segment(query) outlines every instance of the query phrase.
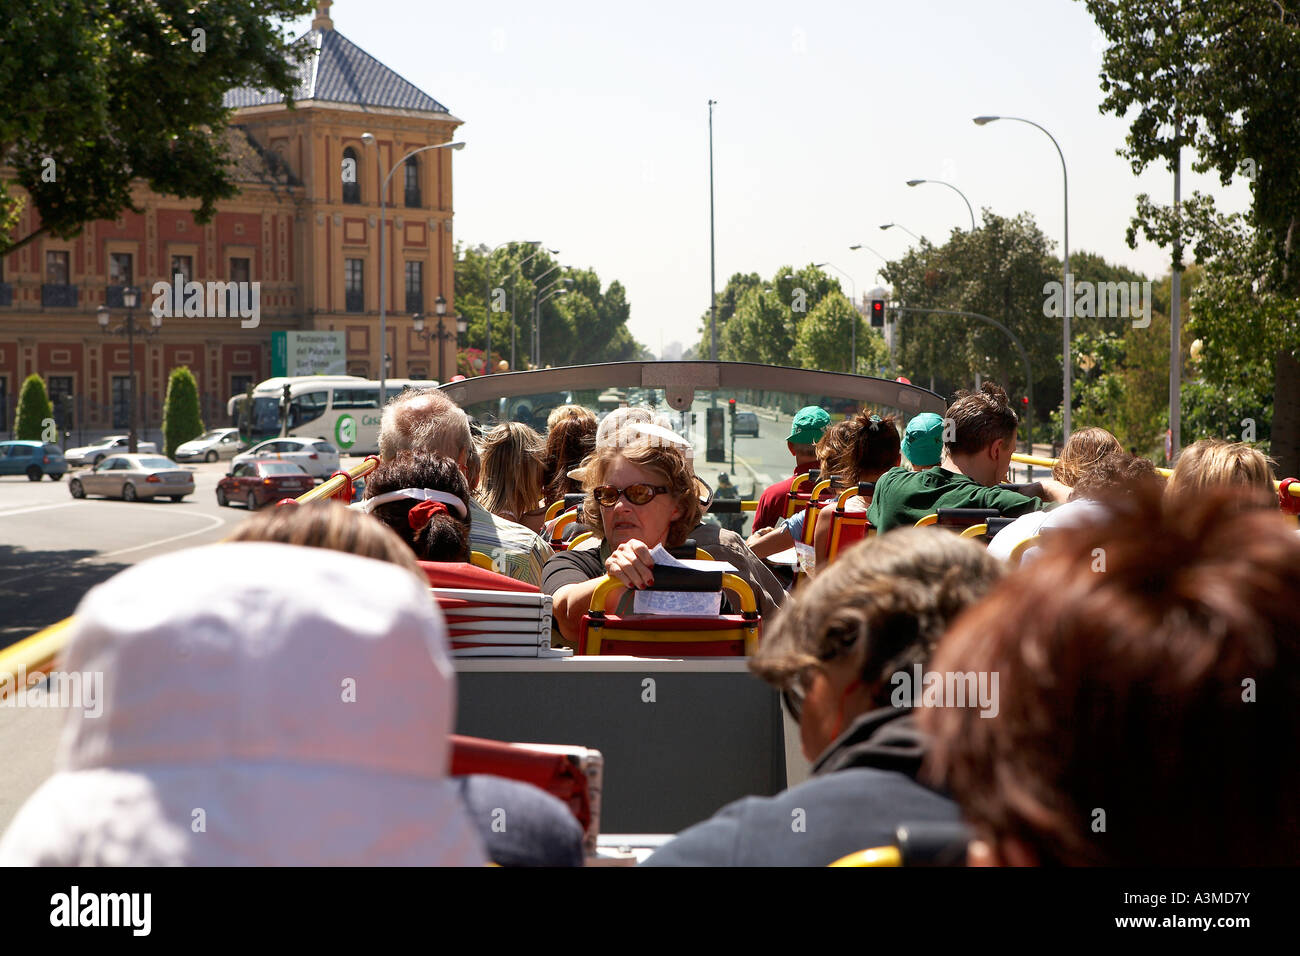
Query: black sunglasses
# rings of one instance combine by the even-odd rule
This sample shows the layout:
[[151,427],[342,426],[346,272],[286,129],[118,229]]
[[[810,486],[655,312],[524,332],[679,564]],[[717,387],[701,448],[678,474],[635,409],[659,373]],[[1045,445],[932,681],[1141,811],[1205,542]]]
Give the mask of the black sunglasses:
[[634,505],[644,505],[648,503],[660,494],[668,494],[671,489],[667,487],[636,483],[621,489],[608,485],[595,487],[592,493],[601,506],[608,507],[614,507],[621,496]]

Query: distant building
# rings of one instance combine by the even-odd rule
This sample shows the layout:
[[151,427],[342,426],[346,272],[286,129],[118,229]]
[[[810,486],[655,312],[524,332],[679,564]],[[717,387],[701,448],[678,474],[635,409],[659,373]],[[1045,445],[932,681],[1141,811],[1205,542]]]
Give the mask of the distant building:
[[[61,423],[97,432],[127,428],[129,385],[126,338],[102,334],[95,311],[103,304],[111,308],[111,328],[123,324],[122,289],[131,285],[141,290],[135,327],[149,329],[156,282],[212,283],[258,283],[257,323],[238,314],[214,315],[213,296],[203,295],[204,308],[163,317],[159,335],[134,339],[141,430],[158,429],[169,370],[187,364],[198,379],[205,423],[224,425],[226,399],[272,374],[272,332],[323,331],[341,334],[348,373],[379,376],[379,179],[412,149],[450,141],[461,122],[439,103],[333,30],[329,0],[321,0],[310,32],[302,39],[317,51],[303,64],[291,111],[280,96],[244,88],[229,91],[224,102],[235,109],[229,136],[241,193],[221,203],[211,224],[196,225],[188,201],[155,194],[139,182],[133,202],[145,212],[87,224],[79,238],[66,241],[44,236],[0,259],[0,435],[10,432],[22,379],[34,372],[45,378]],[[386,226],[388,377],[446,379],[456,374],[451,150],[432,150],[411,158],[388,180]],[[448,307],[441,369],[434,302],[441,294]],[[36,211],[26,208],[16,234],[25,235],[40,224]],[[410,317],[425,312],[432,337],[417,337]],[[214,300],[229,307],[248,303],[217,287]]]

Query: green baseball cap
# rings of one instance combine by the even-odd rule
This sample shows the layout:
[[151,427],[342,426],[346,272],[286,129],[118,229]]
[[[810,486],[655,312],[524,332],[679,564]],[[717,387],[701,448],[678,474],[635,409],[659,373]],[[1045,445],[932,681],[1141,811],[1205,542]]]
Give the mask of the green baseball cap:
[[944,422],[942,417],[934,413],[920,413],[912,418],[907,424],[901,446],[902,455],[912,464],[921,467],[938,465],[942,459]]
[[787,440],[791,443],[799,445],[811,445],[817,443],[822,437],[825,430],[830,425],[830,417],[828,412],[819,406],[806,406],[798,411],[793,419],[790,433]]

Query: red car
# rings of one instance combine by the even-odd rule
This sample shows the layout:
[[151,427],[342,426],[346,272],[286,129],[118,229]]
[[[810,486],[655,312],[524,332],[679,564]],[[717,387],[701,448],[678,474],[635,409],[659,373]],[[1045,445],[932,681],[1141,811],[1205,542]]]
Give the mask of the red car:
[[236,465],[217,485],[216,498],[219,506],[227,506],[233,501],[243,501],[250,511],[285,498],[296,497],[312,489],[315,483],[312,477],[299,465],[287,461],[250,461]]

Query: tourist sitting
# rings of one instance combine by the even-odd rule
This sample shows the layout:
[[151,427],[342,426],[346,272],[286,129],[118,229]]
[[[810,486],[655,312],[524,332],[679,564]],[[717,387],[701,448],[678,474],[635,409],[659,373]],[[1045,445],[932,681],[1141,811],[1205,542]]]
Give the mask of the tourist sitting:
[[[379,442],[382,460],[390,460],[402,451],[444,455],[458,462],[472,495],[479,484],[482,460],[471,436],[468,417],[451,399],[436,389],[418,390],[412,389],[391,399],[383,411]],[[540,584],[542,570],[553,549],[539,536],[521,524],[494,515],[471,498],[469,503],[471,549],[490,555],[501,573],[533,585]]]
[[938,466],[942,461],[943,447],[944,419],[935,413],[927,412],[915,415],[907,422],[901,444],[901,453],[910,469],[917,472],[926,470]]
[[469,491],[464,476],[453,460],[445,456],[417,453],[404,453],[389,461],[382,462],[370,477],[361,508],[381,521],[401,538],[421,561],[440,562],[469,562],[471,523],[468,508]]
[[[922,704],[921,687],[913,687],[926,669],[933,648],[951,621],[992,587],[1001,570],[979,545],[935,528],[905,530],[850,549],[783,608],[750,663],[751,671],[781,690],[792,717],[798,721],[804,755],[813,762],[812,778],[773,797],[747,797],[722,809],[710,819],[686,830],[650,857],[647,865],[823,866],[861,849],[890,844],[899,823],[955,822],[960,814],[951,801],[916,781],[928,743],[914,725],[913,706]],[[970,706],[997,707],[986,682],[983,701],[973,688]]]
[[542,437],[530,427],[520,422],[507,422],[497,426],[486,434],[480,449],[482,476],[479,500],[483,507],[496,516],[518,523],[540,534],[545,520],[542,499],[544,480],[544,464],[542,458],[545,448]]
[[830,423],[830,416],[826,410],[818,406],[806,406],[798,411],[792,419],[791,428],[787,441],[787,449],[795,461],[795,468],[791,476],[766,488],[760,496],[751,527],[754,533],[773,528],[785,515],[789,492],[796,477],[818,467],[818,459],[816,449]]
[[1215,488],[1229,488],[1237,492],[1236,507],[1255,508],[1271,508],[1277,505],[1272,469],[1273,461],[1246,443],[1211,438],[1199,440],[1186,448],[1180,454],[1166,489],[1170,501],[1181,506]]
[[[864,411],[828,429],[817,449],[823,475],[832,475],[839,479],[837,487],[845,489],[866,482],[874,483],[888,470],[900,465],[900,440],[893,415],[884,417]],[[762,558],[805,539],[806,524],[812,507],[797,513],[779,528],[748,544]],[[816,566],[823,566],[829,557],[832,517],[837,502],[833,499],[820,507],[813,538]],[[873,496],[854,495],[846,501],[844,511],[866,512]]]
[[[124,570],[83,597],[70,630],[62,666],[71,671],[102,673],[107,688],[102,715],[69,710],[54,771],[19,810],[0,843],[0,866],[271,866],[482,865],[482,844],[446,772],[454,711],[454,674],[446,648],[446,628],[409,553],[392,538],[399,565],[331,549],[249,541],[216,544],[159,556]],[[392,536],[377,524],[337,506],[277,509],[276,522],[302,521],[359,541]]]
[[550,413],[547,422],[546,448],[544,456],[544,500],[547,505],[563,500],[565,495],[582,491],[581,480],[568,476],[570,471],[580,466],[582,462],[594,449],[598,424],[594,413],[582,406],[569,404],[559,406]]
[[955,625],[938,648],[934,670],[1000,674],[1000,711],[991,720],[968,708],[924,709],[921,725],[934,735],[931,772],[961,806],[978,839],[968,849],[970,864],[1160,867],[1292,866],[1300,856],[1300,770],[1291,755],[1300,726],[1300,541],[1274,512],[1234,510],[1230,492],[1220,489],[1162,508],[1159,494],[1149,489],[1117,505],[1112,521],[1061,532],[1046,542],[1041,559],[1006,581]]
[[[1051,527],[1067,527],[1095,506],[1079,502],[1091,502],[1107,489],[1127,480],[1120,467],[1130,461],[1116,437],[1104,428],[1088,427],[1075,432],[1068,439],[1052,469],[1053,479],[1070,488],[1069,507],[1065,505],[1055,509],[1034,511],[1020,516],[996,535],[990,543],[991,553],[1005,561],[1020,542],[1039,534],[1051,519]],[[1082,481],[1091,491],[1086,495],[1080,494],[1076,487]],[[1141,469],[1141,465],[1133,464],[1133,470]]]
[[652,584],[655,563],[650,551],[660,545],[670,549],[682,546],[689,536],[718,560],[731,562],[753,590],[761,612],[766,615],[779,605],[783,589],[734,533],[700,523],[702,508],[698,486],[682,444],[661,438],[653,425],[629,425],[599,446],[583,468],[587,496],[579,519],[593,531],[592,540],[553,556],[546,564],[541,590],[554,596],[554,621],[562,639],[575,643],[582,619],[601,578],[608,574],[623,585],[612,597],[610,606],[627,593],[622,588],[634,590]]
[[880,533],[911,525],[942,508],[991,508],[1006,516],[1016,516],[1043,508],[1043,500],[1065,502],[1070,489],[1052,478],[1041,481],[1043,498],[1032,497],[996,487],[1006,477],[1014,451],[1019,418],[1001,387],[986,381],[979,392],[960,396],[947,410],[945,417],[951,424],[951,441],[946,441],[941,465],[918,473],[904,467],[890,469],[876,482],[873,500],[868,510],[868,520]]

